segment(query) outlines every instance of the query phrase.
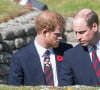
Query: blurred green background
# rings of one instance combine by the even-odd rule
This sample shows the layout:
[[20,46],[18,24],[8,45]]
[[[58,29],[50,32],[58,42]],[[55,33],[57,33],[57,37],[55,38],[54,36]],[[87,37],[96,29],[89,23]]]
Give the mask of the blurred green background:
[[[53,10],[65,16],[74,16],[75,13],[80,9],[84,8],[88,8],[92,9],[97,13],[99,17],[99,22],[100,20],[100,0],[37,0],[46,4],[50,10]],[[4,20],[4,18],[9,18],[19,15],[19,13],[27,12],[29,9],[30,8],[20,5],[19,5],[13,2],[11,4],[10,0],[0,0],[0,22]]]
[[65,16],[72,16],[80,9],[85,8],[89,8],[94,10],[98,15],[100,18],[100,0],[38,0],[40,1],[46,4],[47,4],[48,8],[51,10],[52,10],[56,11]]

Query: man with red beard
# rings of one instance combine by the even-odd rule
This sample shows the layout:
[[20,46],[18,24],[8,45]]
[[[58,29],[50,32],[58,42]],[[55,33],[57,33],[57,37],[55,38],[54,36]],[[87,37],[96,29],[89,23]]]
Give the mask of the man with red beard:
[[9,80],[8,84],[11,85],[33,85],[31,86],[38,85],[49,85],[58,86],[58,83],[60,75],[60,71],[63,58],[63,54],[66,49],[72,48],[72,45],[60,42],[62,39],[63,28],[65,27],[65,21],[63,17],[59,14],[53,11],[47,10],[41,13],[41,14],[37,16],[35,24],[35,28],[36,28],[37,35],[35,38],[34,42],[33,42],[29,45],[23,48],[13,55],[10,66],[9,79]]

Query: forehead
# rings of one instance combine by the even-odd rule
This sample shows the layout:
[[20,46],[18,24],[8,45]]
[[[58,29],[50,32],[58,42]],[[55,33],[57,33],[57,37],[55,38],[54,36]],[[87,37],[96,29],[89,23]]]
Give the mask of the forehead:
[[55,30],[52,32],[63,32],[63,28],[59,26],[56,26]]
[[87,30],[88,28],[87,24],[84,18],[76,18],[75,20],[74,18],[73,25],[74,31],[76,31]]

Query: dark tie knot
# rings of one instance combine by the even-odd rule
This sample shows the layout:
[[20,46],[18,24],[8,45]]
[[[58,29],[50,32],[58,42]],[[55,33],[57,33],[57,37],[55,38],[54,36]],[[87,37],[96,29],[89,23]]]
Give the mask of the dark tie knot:
[[93,50],[97,50],[95,49],[98,47],[94,46],[92,48]]
[[50,55],[50,51],[48,50],[47,49],[45,53],[48,57]]

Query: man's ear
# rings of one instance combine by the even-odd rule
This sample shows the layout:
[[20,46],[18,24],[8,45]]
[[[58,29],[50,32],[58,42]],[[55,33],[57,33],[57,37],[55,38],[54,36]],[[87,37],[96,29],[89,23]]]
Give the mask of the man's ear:
[[98,29],[98,25],[95,23],[94,22],[92,27],[94,31],[95,30],[96,33]]
[[43,36],[46,36],[47,31],[48,33],[47,29],[43,29],[42,32]]

